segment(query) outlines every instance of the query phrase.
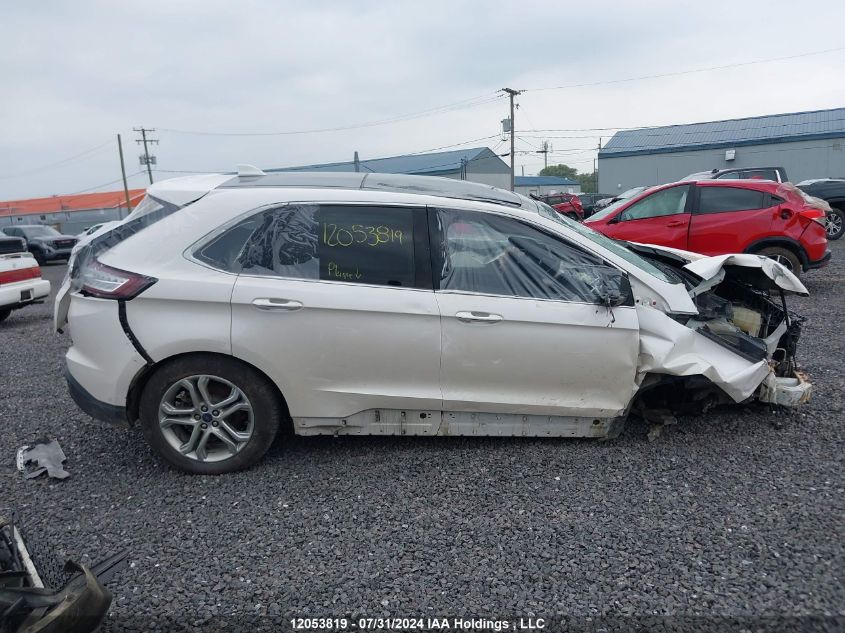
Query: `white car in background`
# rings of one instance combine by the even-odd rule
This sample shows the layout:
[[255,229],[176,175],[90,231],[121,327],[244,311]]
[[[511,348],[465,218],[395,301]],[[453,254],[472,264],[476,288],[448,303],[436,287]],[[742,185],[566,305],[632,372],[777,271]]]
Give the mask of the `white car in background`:
[[21,238],[4,236],[0,235],[0,322],[6,320],[13,311],[41,301],[50,294],[50,281],[41,278],[41,270],[36,260],[26,249],[26,242]]
[[55,305],[56,328],[69,327],[72,344],[66,355],[68,389],[79,406],[95,418],[125,424],[139,420],[148,442],[166,461],[187,472],[216,474],[248,467],[261,458],[281,428],[302,435],[487,435],[614,437],[635,405],[641,413],[751,399],[794,405],[809,398],[810,385],[796,368],[795,353],[801,321],[770,293],[808,293],[799,280],[773,260],[752,255],[706,257],[654,247],[625,246],[564,218],[542,202],[486,186],[446,179],[383,174],[265,173],[250,167],[235,175],[212,175],[159,182],[127,219],[84,244],[75,254]]

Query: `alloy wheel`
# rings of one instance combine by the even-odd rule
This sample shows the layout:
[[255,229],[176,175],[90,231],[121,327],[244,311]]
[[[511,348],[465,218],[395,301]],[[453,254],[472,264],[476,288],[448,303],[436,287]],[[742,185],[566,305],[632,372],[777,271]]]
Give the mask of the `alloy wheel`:
[[839,213],[832,213],[827,215],[825,225],[826,233],[829,238],[839,235],[843,229],[843,216]]
[[791,272],[794,272],[793,264],[788,258],[781,255],[769,255],[768,258],[772,259],[782,265]]
[[167,389],[159,405],[159,424],[162,435],[171,446],[184,456],[202,462],[215,462],[227,459],[239,452],[251,439],[254,427],[254,414],[252,405],[242,390],[229,381],[217,376],[202,374],[182,378]]

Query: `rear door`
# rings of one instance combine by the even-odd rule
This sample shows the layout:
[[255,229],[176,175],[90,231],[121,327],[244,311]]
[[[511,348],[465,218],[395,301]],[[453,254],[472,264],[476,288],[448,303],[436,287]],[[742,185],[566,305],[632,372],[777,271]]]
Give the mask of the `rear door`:
[[771,196],[766,191],[722,184],[716,181],[698,183],[696,187],[696,200],[694,204],[689,234],[689,250],[707,255],[714,255],[744,252],[749,245],[769,233],[775,216],[779,199]]
[[616,222],[602,226],[602,232],[611,237],[624,240],[658,245],[682,249],[686,249],[690,217],[689,210],[691,185],[683,184],[658,190],[623,209],[616,217]]
[[239,258],[242,267],[232,294],[232,354],[259,367],[273,379],[285,396],[299,432],[319,432],[319,426],[337,424],[353,414],[380,409],[440,409],[440,317],[432,288],[426,209],[380,204],[288,204],[263,212]]
[[627,284],[627,279],[596,256],[516,219],[487,213],[447,209],[431,209],[436,296],[442,319],[441,383],[446,411],[573,416],[611,417],[625,408],[633,393],[639,342],[638,318],[631,296],[622,305],[611,309],[602,305],[602,280],[613,272]]

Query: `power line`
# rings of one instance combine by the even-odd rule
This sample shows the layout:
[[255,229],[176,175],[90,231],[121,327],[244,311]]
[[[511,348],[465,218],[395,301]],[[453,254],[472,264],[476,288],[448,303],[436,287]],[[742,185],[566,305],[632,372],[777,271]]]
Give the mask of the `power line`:
[[771,58],[702,68],[679,71],[600,81],[575,84],[567,84],[559,86],[530,88],[524,90],[532,92],[569,89],[630,82],[643,80],[676,76],[713,71],[782,61],[843,51],[845,47],[837,47],[828,49],[808,52],[794,55]]
[[112,143],[110,139],[109,141],[64,159],[38,167],[11,174],[0,176],[0,179],[9,179],[40,172],[71,162],[80,158],[87,157],[95,152],[104,148]]
[[504,96],[497,93],[490,93],[480,96],[409,114],[396,116],[390,118],[345,126],[297,130],[266,132],[224,132],[202,131],[191,131],[168,128],[158,128],[162,131],[181,134],[215,136],[236,136],[247,137],[270,136],[283,136],[344,131],[349,130],[373,127],[411,120],[462,109],[476,107],[499,100]]
[[[66,194],[62,195],[75,195],[88,192],[107,186],[120,182],[124,179],[122,177],[117,179],[91,187]],[[127,176],[127,180],[144,173],[143,169]]]

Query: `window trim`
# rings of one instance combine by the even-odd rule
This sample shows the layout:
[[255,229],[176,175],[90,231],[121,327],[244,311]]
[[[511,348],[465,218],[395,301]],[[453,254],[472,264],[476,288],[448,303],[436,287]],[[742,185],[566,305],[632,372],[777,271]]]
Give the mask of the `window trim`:
[[[433,275],[429,250],[428,224],[425,205],[396,203],[328,200],[295,200],[264,204],[240,214],[216,228],[186,248],[182,255],[189,261],[221,273],[257,279],[275,279],[300,282],[337,284],[375,288],[386,288],[396,290],[409,290],[432,291]],[[279,208],[296,205],[358,207],[382,207],[407,209],[411,211],[414,236],[414,286],[394,286],[328,279],[309,279],[276,275],[265,275],[253,274],[239,270],[235,271],[223,269],[197,257],[196,254],[221,235],[239,224],[256,216]]]
[[[477,291],[440,288],[440,280],[436,273],[441,263],[439,255],[441,251],[434,242],[438,234],[437,215],[438,210],[465,213],[476,213],[483,216],[491,216],[516,222],[563,244],[584,255],[597,259],[600,263],[595,267],[606,267],[616,270],[626,277],[630,287],[630,275],[627,270],[609,261],[599,254],[585,248],[580,244],[572,242],[564,236],[550,231],[545,227],[539,226],[523,219],[503,214],[491,213],[486,211],[443,206],[428,206],[428,231],[430,240],[431,274],[434,293],[490,297],[534,302],[538,301],[562,304],[571,304],[595,306],[603,304],[580,300],[553,299],[538,297],[526,297],[507,294],[486,293]],[[618,307],[636,307],[632,290],[628,301]]]
[[[684,183],[663,188],[636,200],[620,211],[614,217],[618,218],[618,223],[628,222],[642,220],[652,220],[658,218],[666,218],[681,215],[690,215],[693,209],[692,202],[692,198],[694,194],[690,191],[691,183]],[[655,195],[674,189],[683,187],[687,188],[687,195],[684,208],[682,212],[669,215],[652,216],[639,218],[628,218],[626,219],[622,217],[628,210]]]

